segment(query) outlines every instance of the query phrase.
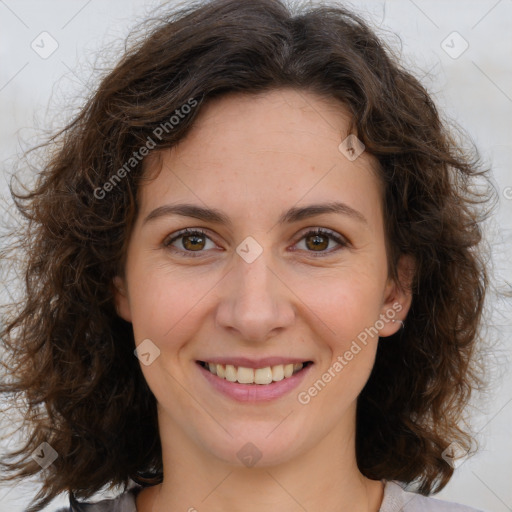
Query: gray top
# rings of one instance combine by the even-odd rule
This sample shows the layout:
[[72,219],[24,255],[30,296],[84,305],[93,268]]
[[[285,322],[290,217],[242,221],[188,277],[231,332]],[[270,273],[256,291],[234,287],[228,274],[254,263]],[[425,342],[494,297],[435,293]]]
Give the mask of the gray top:
[[[382,481],[385,483],[383,501],[378,512],[485,512],[467,506],[449,502],[432,497],[428,497],[404,490],[401,484],[395,481]],[[125,492],[115,499],[104,500],[96,503],[80,503],[71,496],[70,503],[70,507],[65,509],[61,509],[55,512],[137,512],[135,498],[142,487],[136,485]]]

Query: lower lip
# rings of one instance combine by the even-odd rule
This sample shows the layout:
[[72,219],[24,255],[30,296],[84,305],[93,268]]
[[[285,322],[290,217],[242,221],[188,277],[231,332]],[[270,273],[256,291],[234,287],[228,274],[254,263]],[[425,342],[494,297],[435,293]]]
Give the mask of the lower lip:
[[280,398],[298,386],[306,376],[313,364],[311,363],[301,370],[288,378],[265,385],[251,384],[243,384],[226,380],[213,374],[198,363],[196,365],[209,383],[218,391],[227,396],[239,402],[250,402],[271,401]]

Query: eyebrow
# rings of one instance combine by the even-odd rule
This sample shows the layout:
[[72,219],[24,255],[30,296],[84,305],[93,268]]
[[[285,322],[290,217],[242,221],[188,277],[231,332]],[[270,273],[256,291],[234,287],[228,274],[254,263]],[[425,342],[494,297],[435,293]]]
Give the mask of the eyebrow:
[[[151,221],[161,217],[175,215],[194,218],[204,221],[231,226],[232,222],[227,215],[218,209],[201,207],[193,204],[181,203],[160,206],[149,213],[143,221],[143,225]],[[331,203],[315,204],[303,207],[293,207],[281,214],[277,224],[292,223],[297,222],[312,217],[324,214],[334,213],[344,215],[365,224],[369,223],[363,214],[346,204],[341,202],[329,202]]]

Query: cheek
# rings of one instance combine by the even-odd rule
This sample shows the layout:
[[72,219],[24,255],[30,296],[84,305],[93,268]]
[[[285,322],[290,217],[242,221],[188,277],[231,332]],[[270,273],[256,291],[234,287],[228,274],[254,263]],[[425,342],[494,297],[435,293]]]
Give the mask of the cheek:
[[293,288],[297,295],[303,303],[317,318],[316,322],[311,321],[313,325],[323,325],[322,333],[331,340],[331,344],[337,348],[343,348],[347,342],[354,338],[367,327],[372,326],[379,317],[383,284],[378,276],[373,272],[359,272],[353,268],[348,268],[341,271],[337,270],[319,275],[297,278]]
[[[314,322],[319,353],[323,353],[316,378],[308,388],[302,389],[302,395],[298,396],[299,402],[314,404],[311,410],[323,416],[326,422],[335,421],[356,400],[371,374],[375,359],[379,337],[371,330],[379,316],[379,288],[367,280],[353,276],[338,283],[329,280],[322,288],[323,291],[310,292],[308,306],[317,314],[321,321]],[[329,328],[319,328],[323,323]]]
[[181,269],[176,270],[160,265],[156,266],[147,262],[136,267],[131,275],[130,304],[134,332],[136,341],[147,338],[154,339],[156,345],[169,346],[171,340],[178,340],[182,338],[186,330],[197,324],[194,320],[201,311],[203,302],[208,293],[213,290],[218,279],[205,273],[198,275],[197,269],[189,271]]
[[141,368],[147,383],[159,402],[170,404],[170,399],[174,406],[189,403],[189,395],[179,383],[186,381],[188,364],[191,360],[191,347],[188,342],[196,337],[199,329],[204,322],[205,308],[208,298],[215,288],[215,284],[218,280],[206,276],[196,277],[182,269],[178,272],[162,266],[152,268],[147,264],[142,266],[144,272],[133,272],[132,277],[133,290],[130,294],[130,302],[134,335],[137,344],[148,338],[158,347],[160,354],[149,366],[142,364]]
[[381,284],[375,271],[359,272],[352,268],[345,271],[317,276],[313,279],[303,279],[296,282],[297,295],[302,298],[305,305],[304,312],[309,311],[309,323],[319,354],[323,354],[320,359],[319,375],[311,388],[301,390],[306,394],[301,396],[306,400],[321,396],[315,403],[319,408],[321,403],[335,415],[341,413],[359,394],[367,381],[373,367],[379,338],[371,329],[379,317],[381,302]]

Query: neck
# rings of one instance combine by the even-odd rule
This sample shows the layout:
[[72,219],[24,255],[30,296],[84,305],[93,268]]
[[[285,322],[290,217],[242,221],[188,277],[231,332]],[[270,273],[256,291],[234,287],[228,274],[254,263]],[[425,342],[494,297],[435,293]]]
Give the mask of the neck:
[[356,464],[354,431],[347,439],[346,430],[334,431],[323,437],[317,445],[295,457],[279,464],[249,467],[234,466],[200,449],[197,444],[183,435],[181,430],[161,420],[162,443],[164,468],[164,479],[161,485],[142,491],[137,498],[137,512],[167,512],[177,510],[193,512],[207,509],[214,512],[229,511],[258,512],[263,508],[285,512],[295,512],[301,509],[313,512],[329,510],[357,512],[378,512],[383,498],[383,482],[368,479],[361,474]]

